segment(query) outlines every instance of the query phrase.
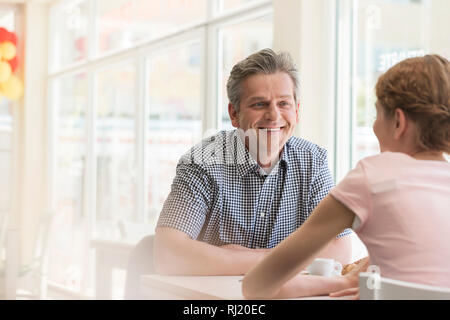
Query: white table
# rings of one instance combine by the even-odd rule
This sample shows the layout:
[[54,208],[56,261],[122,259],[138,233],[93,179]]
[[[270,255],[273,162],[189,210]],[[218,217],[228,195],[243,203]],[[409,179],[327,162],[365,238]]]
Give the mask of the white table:
[[[173,276],[151,275],[141,276],[141,291],[144,299],[155,300],[244,300],[241,292],[242,276]],[[326,296],[318,296],[314,297],[296,298],[300,300],[341,300],[346,297],[333,298]]]
[[134,247],[136,243],[134,242],[113,241],[107,240],[96,239],[91,241],[91,245],[95,250],[96,261],[95,280],[95,295],[97,299],[112,299],[112,275],[113,269],[122,269],[126,270],[128,263],[129,254]]

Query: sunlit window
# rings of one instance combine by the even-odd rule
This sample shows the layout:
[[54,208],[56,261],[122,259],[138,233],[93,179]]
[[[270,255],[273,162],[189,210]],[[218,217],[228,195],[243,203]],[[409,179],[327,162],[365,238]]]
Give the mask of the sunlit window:
[[0,181],[0,215],[7,214],[11,208],[11,189],[12,175],[12,143],[13,125],[12,112],[13,104],[9,101],[3,98],[0,102],[0,171],[2,178]]
[[110,51],[128,48],[144,40],[149,40],[160,37],[172,32],[180,30],[186,25],[205,20],[207,12],[207,0],[177,0],[163,1],[159,0],[147,1],[125,0],[99,0],[98,3],[97,29],[98,27],[97,49],[100,54]]
[[[0,96],[0,174],[2,178],[0,180],[0,260],[4,253],[1,242],[5,239],[5,233],[3,233],[6,229],[8,222],[12,220],[12,202],[14,181],[13,170],[15,166],[14,150],[15,151],[14,145],[15,123],[14,108],[18,108],[17,103]],[[16,13],[13,7],[0,8],[0,26],[12,32],[15,32],[16,20]]]
[[78,1],[67,5],[63,7],[57,6],[50,11],[50,23],[53,33],[51,39],[52,45],[50,55],[50,68],[54,69],[68,66],[81,61],[87,59],[88,55],[88,19],[89,1]]
[[55,176],[55,199],[56,207],[54,220],[51,231],[53,240],[50,244],[49,280],[80,291],[87,283],[87,251],[89,247],[89,218],[84,210],[84,175],[86,166],[87,146],[87,114],[88,98],[87,77],[85,73],[74,75],[54,79],[52,89],[55,123]]
[[219,11],[222,12],[226,12],[230,10],[234,10],[238,8],[248,4],[256,3],[259,1],[257,0],[219,0]]
[[107,70],[99,72],[96,79],[97,83],[96,142],[95,148],[96,152],[97,179],[96,220],[96,237],[111,238],[116,236],[113,231],[117,231],[117,221],[124,220],[137,221],[136,200],[136,174],[137,176],[135,141],[136,80],[134,64],[126,63],[125,64],[109,66]]
[[[393,65],[409,57],[422,56],[429,53],[436,53],[449,56],[450,48],[448,33],[443,31],[450,29],[450,2],[443,0],[360,0],[350,2],[346,10],[354,12],[353,28],[348,30],[351,37],[351,54],[347,56],[342,55],[341,64],[346,64],[345,59],[352,59],[351,63],[352,69],[351,78],[352,87],[343,88],[351,95],[350,99],[351,103],[350,121],[351,139],[350,150],[341,152],[350,152],[350,164],[345,171],[356,165],[361,158],[379,153],[378,142],[372,130],[372,126],[376,116],[375,104],[376,98],[374,89],[379,76]],[[341,41],[345,39],[344,30],[340,29]],[[338,79],[342,79],[343,70],[342,74],[338,74]],[[338,154],[337,159],[346,159]],[[341,10],[341,17],[346,16]],[[349,14],[347,19],[351,19]]]
[[167,50],[148,59],[148,97],[149,117],[147,133],[148,139],[148,207],[150,221],[155,224],[166,198],[170,191],[170,187],[176,172],[176,166],[181,156],[186,152],[196,143],[200,141],[202,134],[202,112],[203,108],[201,84],[202,56],[200,43],[194,43]]

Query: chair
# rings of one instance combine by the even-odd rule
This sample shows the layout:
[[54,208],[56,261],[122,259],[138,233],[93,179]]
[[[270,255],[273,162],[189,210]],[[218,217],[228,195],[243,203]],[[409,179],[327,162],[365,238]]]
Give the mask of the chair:
[[382,277],[376,273],[365,272],[359,274],[359,294],[361,300],[450,300],[450,288],[446,288],[426,285],[415,283],[396,280]]
[[[46,296],[47,257],[47,253],[49,238],[49,231],[53,215],[53,211],[47,211],[42,214],[39,222],[36,240],[35,240],[32,260],[28,263],[21,265],[18,264],[18,258],[17,254],[19,250],[18,244],[19,240],[18,230],[10,230],[7,236],[6,259],[0,261],[0,279],[1,287],[15,287],[6,291],[7,299],[15,299],[16,296],[21,297],[26,297],[40,299]],[[17,288],[23,289],[28,287],[30,281],[32,284],[29,294],[16,292]],[[14,294],[7,293],[12,289]],[[14,285],[7,285],[12,283]]]
[[141,239],[131,252],[129,257],[127,269],[126,274],[126,280],[125,287],[124,298],[128,300],[139,300],[143,298],[140,292],[140,276],[146,274],[151,274],[155,273],[153,262],[153,253],[154,235],[149,235]]

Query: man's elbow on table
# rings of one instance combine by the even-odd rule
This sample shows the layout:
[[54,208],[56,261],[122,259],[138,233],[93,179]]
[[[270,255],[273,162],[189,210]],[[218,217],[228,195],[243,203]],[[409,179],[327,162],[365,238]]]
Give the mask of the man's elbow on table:
[[157,245],[155,243],[155,247],[153,259],[154,267],[155,271],[157,274],[166,275],[170,274],[170,273],[167,266],[169,265],[164,259],[164,255],[161,254],[161,249],[157,249]]
[[167,275],[172,275],[177,273],[175,266],[178,264],[171,258],[175,255],[169,251],[171,251],[169,242],[171,241],[167,234],[162,230],[157,229],[155,233],[155,240],[154,244],[153,261],[156,274]]

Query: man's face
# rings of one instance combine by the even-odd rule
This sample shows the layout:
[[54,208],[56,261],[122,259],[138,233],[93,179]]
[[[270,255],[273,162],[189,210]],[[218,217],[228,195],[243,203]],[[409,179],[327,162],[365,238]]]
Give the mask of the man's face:
[[244,80],[241,85],[241,100],[239,112],[236,112],[231,104],[229,104],[229,113],[233,126],[241,129],[248,133],[249,128],[258,136],[259,147],[262,144],[267,146],[270,154],[274,143],[279,147],[273,152],[280,152],[287,140],[291,137],[298,122],[298,111],[299,105],[295,103],[294,94],[294,85],[292,80],[289,75],[283,72],[267,75],[263,74],[259,74],[251,76]]

